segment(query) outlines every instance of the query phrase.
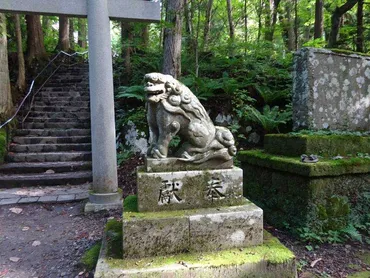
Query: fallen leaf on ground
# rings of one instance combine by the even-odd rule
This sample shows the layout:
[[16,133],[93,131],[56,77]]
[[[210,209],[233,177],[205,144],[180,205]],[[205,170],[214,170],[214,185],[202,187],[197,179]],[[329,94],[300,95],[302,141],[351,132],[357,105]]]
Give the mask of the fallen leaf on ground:
[[32,244],[32,246],[38,246],[42,243],[39,241],[34,241]]
[[17,257],[10,257],[10,259],[9,257],[10,261],[15,262],[17,262],[21,259]]
[[30,228],[26,226],[22,228],[22,231],[28,231]]
[[56,172],[54,170],[50,169],[44,172],[47,174],[53,174]]
[[310,266],[311,266],[312,269],[318,262],[322,260],[322,258],[318,258],[320,259],[317,259],[311,262]]
[[9,210],[14,213],[19,214],[24,210],[20,208],[12,207],[14,208],[10,208]]

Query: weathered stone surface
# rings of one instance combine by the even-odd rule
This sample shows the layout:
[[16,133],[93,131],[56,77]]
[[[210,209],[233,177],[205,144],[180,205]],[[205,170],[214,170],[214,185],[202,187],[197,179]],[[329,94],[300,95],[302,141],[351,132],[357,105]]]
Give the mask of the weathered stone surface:
[[145,211],[153,211],[174,210],[207,207],[239,205],[243,203],[242,179],[243,173],[241,169],[235,167],[232,169],[212,170],[202,171],[189,171],[148,173],[142,172],[142,168],[138,170],[137,175],[138,197],[138,210],[142,212]]
[[249,201],[246,205],[240,206],[178,211],[166,212],[156,212],[138,213],[128,212],[123,214],[123,248],[125,257],[138,257],[159,256],[167,254],[175,254],[188,251],[213,251],[262,244],[263,227],[262,210]]
[[180,137],[181,143],[175,155],[185,161],[196,164],[205,162],[211,159],[216,159],[226,161],[231,160],[236,153],[235,141],[231,132],[227,128],[214,125],[207,112],[198,99],[189,88],[171,76],[158,73],[150,73],[145,75],[147,98],[147,116],[150,132],[150,146],[148,150],[148,156],[159,159],[167,157],[169,152],[169,145],[171,141],[176,135]]
[[263,240],[263,211],[252,203],[241,207],[234,207],[218,209],[213,209],[205,214],[198,214],[189,216],[190,226],[190,251],[211,251],[227,249],[238,247],[242,247],[261,244]]
[[281,244],[278,240],[267,233],[264,233],[264,245],[213,252],[199,253],[190,253],[175,255],[153,257],[137,259],[121,258],[112,258],[112,254],[108,254],[106,237],[103,238],[102,248],[96,269],[94,277],[99,278],[133,277],[140,278],[174,277],[181,278],[207,278],[211,277],[220,278],[239,278],[244,277],[267,278],[273,278],[277,277],[292,278],[296,277],[296,270],[294,254]]
[[[244,185],[246,197],[254,202],[264,210],[265,219],[270,223],[279,228],[283,228],[286,222],[293,229],[307,227],[317,233],[330,230],[339,230],[348,226],[349,221],[366,221],[366,214],[370,207],[367,196],[370,191],[370,161],[367,165],[367,171],[362,167],[363,173],[353,172],[358,166],[342,165],[338,163],[339,170],[343,169],[342,175],[335,167],[331,168],[322,161],[306,168],[316,175],[303,175],[299,172],[298,163],[292,163],[293,158],[282,157],[286,160],[276,160],[274,164],[270,162],[278,158],[268,156],[264,158],[251,155],[251,160],[245,158],[241,160],[245,176]],[[301,163],[305,169],[307,164]],[[249,155],[246,151],[245,156]],[[334,205],[337,209],[333,210]]]
[[203,163],[197,164],[182,161],[177,158],[169,158],[161,159],[145,158],[145,170],[148,172],[167,172],[182,171],[199,170],[222,169],[228,169],[233,168],[233,160],[223,161],[215,159],[209,160]]
[[347,55],[326,50],[310,48],[304,48],[295,56],[295,69],[293,89],[293,117],[294,129],[311,129],[350,130],[369,131],[370,123],[370,58],[356,55]]
[[187,217],[183,216],[172,217],[170,215],[165,218],[135,219],[131,219],[130,221],[123,221],[123,250],[124,257],[135,257],[137,258],[151,256],[160,256],[185,252],[189,249],[189,221]]

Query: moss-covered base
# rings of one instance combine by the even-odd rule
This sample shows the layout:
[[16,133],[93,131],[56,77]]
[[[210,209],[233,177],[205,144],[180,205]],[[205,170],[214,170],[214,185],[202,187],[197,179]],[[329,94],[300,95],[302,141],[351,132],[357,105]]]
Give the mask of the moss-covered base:
[[[119,259],[109,252],[109,241],[107,245],[106,236],[103,242],[99,260],[96,268],[95,277],[138,277],[142,278],[153,277],[190,277],[194,278],[207,277],[227,277],[231,278],[250,277],[296,277],[296,271],[294,254],[280,243],[280,242],[265,231],[263,245],[252,247],[234,249],[215,252],[193,253],[186,253],[170,256],[161,256],[137,259]],[[107,233],[112,232],[108,230]]]
[[370,159],[362,159],[320,162],[313,164],[306,164],[299,162],[299,158],[292,158],[269,155],[261,151],[251,151],[241,153],[242,167],[244,171],[244,195],[264,210],[264,217],[270,223],[280,228],[307,228],[311,231],[317,233],[332,230],[340,230],[351,224],[363,224],[367,222],[370,209]]
[[0,129],[0,164],[4,162],[5,154],[6,156],[6,147],[7,149],[6,142],[7,144],[6,136],[7,138],[6,131],[4,129]]
[[357,153],[370,153],[370,136],[346,135],[335,135],[337,134],[329,135],[305,134],[271,134],[265,136],[264,145],[265,151],[268,153],[289,156],[299,156],[306,153],[308,155],[313,154],[325,156],[335,156],[340,155],[345,156],[350,154],[354,155]]

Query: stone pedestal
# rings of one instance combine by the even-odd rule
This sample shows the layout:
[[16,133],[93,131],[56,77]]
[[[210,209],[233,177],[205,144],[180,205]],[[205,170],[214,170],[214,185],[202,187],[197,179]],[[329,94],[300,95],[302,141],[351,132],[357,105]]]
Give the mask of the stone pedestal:
[[[146,160],[146,166],[138,167],[137,176],[138,195],[125,199],[122,227],[116,223],[107,227],[107,234],[111,238],[118,234],[122,239],[123,259],[107,259],[112,255],[109,250],[116,248],[108,240],[103,240],[103,246],[94,277],[224,277],[277,277],[296,277],[294,255],[279,244],[273,245],[274,240],[264,239],[263,224],[263,210],[243,197],[243,171],[236,167],[224,169],[198,169],[199,165],[195,166],[197,170],[189,170],[193,165],[187,165],[172,158],[160,161]],[[177,171],[160,171],[159,164],[172,168],[176,166]],[[270,254],[281,254],[282,250],[285,254],[276,263]],[[115,245],[117,240],[113,239]]]

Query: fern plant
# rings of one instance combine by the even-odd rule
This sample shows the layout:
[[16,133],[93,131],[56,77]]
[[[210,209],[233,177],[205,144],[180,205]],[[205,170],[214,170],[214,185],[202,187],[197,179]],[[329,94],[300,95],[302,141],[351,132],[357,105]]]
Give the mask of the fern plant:
[[134,86],[126,87],[128,86],[122,86],[118,88],[118,92],[116,94],[116,99],[128,98],[132,98],[136,99],[140,101],[144,101],[145,99],[145,97],[144,86],[138,85]]

